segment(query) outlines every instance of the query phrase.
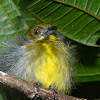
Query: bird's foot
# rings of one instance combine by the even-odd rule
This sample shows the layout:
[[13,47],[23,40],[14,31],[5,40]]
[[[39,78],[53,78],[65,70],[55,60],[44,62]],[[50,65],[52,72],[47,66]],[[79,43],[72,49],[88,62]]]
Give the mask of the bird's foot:
[[57,89],[55,89],[50,86],[48,87],[53,91],[54,99],[55,100],[55,95],[58,94],[56,90]]
[[35,97],[32,99],[37,100],[38,96],[39,86],[40,88],[41,84],[42,83],[36,82],[34,83],[36,88],[37,88],[35,92],[36,92]]
[[37,88],[37,93],[39,90],[40,85],[41,87],[41,83],[37,82],[36,81],[35,85]]

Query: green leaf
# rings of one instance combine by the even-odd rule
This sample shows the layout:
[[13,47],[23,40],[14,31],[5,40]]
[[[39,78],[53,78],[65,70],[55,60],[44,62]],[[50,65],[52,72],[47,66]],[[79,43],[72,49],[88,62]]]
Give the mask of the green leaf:
[[[67,36],[69,38],[82,44],[84,44],[90,46],[97,46],[97,42],[100,37],[100,13],[99,15],[100,9],[100,0],[92,0],[92,2],[89,1],[87,4],[87,2],[85,3],[86,0],[67,0],[57,0],[55,1],[51,0],[35,0],[37,1],[32,1],[29,3],[28,4],[26,3],[23,5],[23,8],[25,12],[30,13],[42,22],[49,23],[54,24],[52,25],[58,26],[60,32]],[[22,5],[23,1],[21,0],[20,5]],[[64,1],[60,3],[56,2],[57,1]],[[66,3],[71,3],[70,6]],[[25,1],[23,2],[27,2],[27,0],[24,0]],[[63,2],[65,1],[67,2]],[[65,3],[67,4],[64,4]],[[74,5],[75,4],[77,5]],[[80,7],[82,8],[79,8]],[[94,14],[96,15],[93,15]]]
[[75,81],[78,82],[89,82],[100,81],[100,48],[87,47],[82,45],[77,47],[78,51],[77,58],[79,58],[79,60],[75,67],[76,76]]
[[18,5],[20,1],[21,0],[11,0],[17,5]]
[[27,14],[25,14],[22,10],[21,12],[22,14],[24,19],[28,25],[30,27],[34,26],[36,24],[36,20],[35,17],[31,16],[33,15],[29,13]]
[[88,13],[92,15],[93,17],[95,15],[96,18],[100,20],[100,0],[53,0],[55,1],[63,3],[74,7]]
[[87,82],[100,81],[100,48],[95,48],[83,46],[82,45],[79,49],[79,47],[77,48],[79,52],[78,51],[77,57],[79,57],[79,61],[75,68],[77,68],[75,70],[77,78],[76,76],[75,81],[78,82]]
[[2,48],[3,44],[1,43],[5,42],[8,42],[13,40],[14,39],[16,35],[21,34],[23,34],[27,31],[28,27],[27,23],[25,21],[22,16],[20,12],[12,0],[1,0],[0,3],[0,45]]

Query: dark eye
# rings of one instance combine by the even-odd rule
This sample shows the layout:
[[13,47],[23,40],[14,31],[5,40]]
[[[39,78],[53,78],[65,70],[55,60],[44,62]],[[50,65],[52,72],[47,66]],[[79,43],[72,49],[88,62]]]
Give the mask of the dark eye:
[[39,30],[37,29],[35,29],[33,33],[35,34],[33,35],[39,35]]

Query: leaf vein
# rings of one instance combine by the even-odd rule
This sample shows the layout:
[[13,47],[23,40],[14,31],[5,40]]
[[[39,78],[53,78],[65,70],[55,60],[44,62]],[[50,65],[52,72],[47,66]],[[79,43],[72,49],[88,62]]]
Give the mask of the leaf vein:
[[60,19],[73,10],[73,8],[70,9],[70,10],[58,18],[53,21],[52,23],[53,23]]
[[50,13],[46,15],[41,19],[43,19],[48,16],[60,7],[63,5],[61,3],[60,6],[59,6],[50,12]]
[[83,11],[83,13],[78,16],[78,17],[74,19],[69,23],[64,26],[61,30],[62,32],[64,29],[64,28],[71,24],[71,23],[77,19],[85,13]]
[[87,25],[93,21],[94,20],[96,20],[94,18],[85,25],[80,28],[77,32],[73,37],[74,39],[76,35],[85,27],[87,27],[85,26]]
[[53,3],[53,1],[49,3],[47,3],[49,4],[36,11],[34,12],[37,13],[49,6],[49,5]]
[[8,19],[12,25],[18,35],[18,32],[12,21],[8,15],[5,10],[0,3],[0,7],[8,18]]

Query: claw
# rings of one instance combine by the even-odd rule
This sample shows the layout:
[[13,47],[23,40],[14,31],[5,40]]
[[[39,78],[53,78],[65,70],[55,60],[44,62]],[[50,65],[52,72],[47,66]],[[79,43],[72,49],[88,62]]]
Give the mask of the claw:
[[48,87],[53,91],[54,99],[55,100],[55,95],[58,94],[56,90],[57,89],[51,88],[51,86]]
[[37,93],[39,90],[40,85],[41,87],[41,83],[37,82],[36,81],[35,85],[37,88]]

